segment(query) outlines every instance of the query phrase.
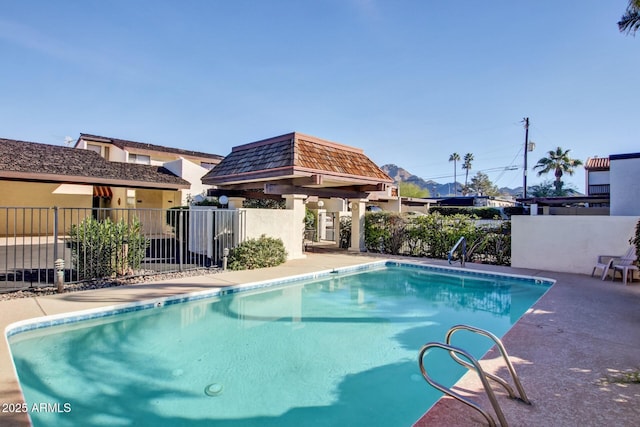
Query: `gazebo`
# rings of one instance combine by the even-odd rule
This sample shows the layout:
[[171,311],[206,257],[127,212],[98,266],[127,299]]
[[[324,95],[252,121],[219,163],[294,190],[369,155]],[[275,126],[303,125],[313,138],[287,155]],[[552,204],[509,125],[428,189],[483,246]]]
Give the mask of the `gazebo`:
[[371,193],[386,190],[394,181],[365,155],[363,150],[295,132],[271,138],[233,147],[231,153],[202,178],[202,183],[218,187],[208,192],[211,196],[228,196],[230,209],[242,207],[242,201],[247,198],[258,198],[285,199],[287,209],[293,209],[295,221],[302,225],[305,213],[304,202],[326,200],[328,206],[350,203],[352,212],[352,237],[350,250],[364,251],[364,219],[365,205]]

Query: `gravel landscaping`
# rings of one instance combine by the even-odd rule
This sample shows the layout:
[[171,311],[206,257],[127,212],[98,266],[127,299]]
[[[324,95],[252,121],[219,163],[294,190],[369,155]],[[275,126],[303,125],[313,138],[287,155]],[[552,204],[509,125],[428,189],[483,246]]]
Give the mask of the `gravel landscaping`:
[[[202,269],[179,272],[165,273],[133,276],[129,277],[103,279],[71,284],[66,284],[64,290],[65,293],[121,286],[128,286],[146,283],[159,280],[217,274],[223,271],[221,268],[202,268]],[[0,293],[0,301],[22,298],[28,298],[49,295],[53,295],[58,293],[56,287],[51,286],[45,287],[36,287],[2,293]]]

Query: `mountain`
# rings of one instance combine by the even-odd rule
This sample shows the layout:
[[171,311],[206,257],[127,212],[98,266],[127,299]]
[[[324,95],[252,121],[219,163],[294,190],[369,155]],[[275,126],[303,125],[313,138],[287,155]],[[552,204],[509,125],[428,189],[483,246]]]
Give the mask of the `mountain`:
[[[436,197],[453,195],[454,186],[454,182],[441,184],[432,180],[426,181],[423,179],[394,164],[386,164],[380,167],[386,173],[397,182],[406,182],[414,184],[423,189],[429,190],[431,197]],[[499,189],[500,193],[505,195],[518,196],[522,196],[522,187],[518,187],[514,189],[504,187]],[[458,181],[458,195],[463,184]]]

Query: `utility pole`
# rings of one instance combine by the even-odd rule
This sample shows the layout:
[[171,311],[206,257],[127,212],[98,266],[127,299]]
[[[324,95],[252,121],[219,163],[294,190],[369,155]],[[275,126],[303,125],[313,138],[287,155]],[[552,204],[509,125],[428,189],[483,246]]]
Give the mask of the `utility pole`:
[[527,117],[523,119],[524,123],[525,130],[525,134],[524,157],[524,162],[523,183],[523,198],[527,197],[527,154],[529,146],[528,136],[529,128],[529,118]]

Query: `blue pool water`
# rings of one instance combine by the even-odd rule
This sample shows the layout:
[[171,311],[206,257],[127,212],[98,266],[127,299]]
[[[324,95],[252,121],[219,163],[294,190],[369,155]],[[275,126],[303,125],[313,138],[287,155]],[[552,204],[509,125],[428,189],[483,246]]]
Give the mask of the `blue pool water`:
[[[528,278],[474,273],[389,262],[282,283],[263,283],[247,291],[186,298],[141,304],[121,310],[79,316],[96,318],[76,321],[78,317],[21,325],[7,331],[11,352],[28,407],[45,409],[29,413],[34,426],[311,426],[410,426],[441,396],[422,379],[417,362],[418,350],[427,341],[443,341],[448,328],[461,322],[488,330],[500,337],[548,290],[552,282]],[[440,360],[431,360],[429,371],[438,381],[452,385],[466,370],[444,355]],[[455,344],[468,350],[480,358],[492,345],[486,338],[457,334]]]

